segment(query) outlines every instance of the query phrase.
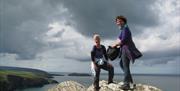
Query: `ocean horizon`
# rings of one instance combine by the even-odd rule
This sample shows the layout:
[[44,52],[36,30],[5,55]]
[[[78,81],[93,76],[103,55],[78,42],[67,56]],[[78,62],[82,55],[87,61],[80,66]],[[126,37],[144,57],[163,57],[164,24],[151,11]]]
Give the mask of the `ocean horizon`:
[[[146,76],[180,76],[180,74],[163,74],[151,73],[153,74],[149,73],[151,74],[143,73],[130,73],[133,75]],[[91,76],[92,73],[78,72],[49,72],[47,73],[54,74],[63,75],[67,76],[69,74],[73,73],[86,74],[90,74]],[[108,75],[108,73],[106,72],[104,73],[99,73],[102,75]],[[116,75],[123,75],[123,73],[113,73]]]

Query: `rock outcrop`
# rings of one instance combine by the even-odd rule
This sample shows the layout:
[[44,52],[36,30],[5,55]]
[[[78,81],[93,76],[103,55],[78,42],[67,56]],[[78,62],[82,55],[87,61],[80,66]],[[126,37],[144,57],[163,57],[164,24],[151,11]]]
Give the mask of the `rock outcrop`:
[[[93,85],[89,86],[91,87],[85,88],[86,87],[76,82],[72,81],[66,81],[64,82],[63,82],[56,86],[48,90],[49,91],[94,91],[93,89]],[[121,89],[120,90],[120,86],[124,83],[121,82],[117,83],[117,82],[109,84],[107,84],[107,81],[103,80],[101,82],[100,80],[100,85],[101,89],[98,91],[125,91]],[[136,84],[136,88],[132,90],[128,90],[131,91],[161,91],[161,90],[153,86],[146,85],[142,84]]]
[[[118,82],[120,83],[114,82],[116,83],[107,84],[108,82],[104,80],[102,80],[101,82],[100,80],[100,84],[99,82],[101,89],[98,91],[125,91],[121,89],[120,88],[123,83],[124,82]],[[146,85],[140,84],[136,84],[136,88],[132,90],[128,90],[131,91],[161,91],[161,90],[153,86]],[[91,86],[86,90],[89,91],[95,91],[93,89],[93,85]]]
[[74,81],[65,81],[67,82],[63,82],[52,88],[47,91],[86,91],[86,88],[82,85],[81,84]]

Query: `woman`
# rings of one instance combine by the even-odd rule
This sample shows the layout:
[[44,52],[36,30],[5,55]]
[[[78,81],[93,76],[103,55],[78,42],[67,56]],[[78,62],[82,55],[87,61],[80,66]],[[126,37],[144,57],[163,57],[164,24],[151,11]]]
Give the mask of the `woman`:
[[138,50],[135,45],[132,39],[131,32],[129,29],[128,25],[127,24],[127,19],[123,16],[117,16],[116,19],[116,23],[119,28],[120,26],[120,36],[119,34],[117,41],[111,46],[114,47],[120,46],[121,48],[121,55],[120,66],[122,69],[124,73],[124,84],[120,87],[125,90],[131,89],[130,88],[130,84],[133,84],[133,80],[131,75],[129,65],[130,67],[130,60],[131,60],[133,64],[135,60],[135,59],[141,57],[142,55]]

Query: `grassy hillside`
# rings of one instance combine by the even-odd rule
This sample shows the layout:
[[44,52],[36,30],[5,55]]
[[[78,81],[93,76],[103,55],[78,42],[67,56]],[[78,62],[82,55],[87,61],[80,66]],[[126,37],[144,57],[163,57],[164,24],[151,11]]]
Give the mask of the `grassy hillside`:
[[8,75],[12,75],[19,76],[25,78],[41,78],[45,76],[37,74],[30,72],[22,71],[8,70],[0,70],[0,80],[7,80],[6,77]]
[[55,81],[51,79],[50,80],[51,75],[44,71],[33,69],[22,68],[12,67],[1,67],[0,65],[0,91],[10,91],[15,89],[31,87],[38,86],[43,86],[44,84],[55,83],[57,82]]
[[[18,74],[23,74],[24,72],[26,75],[27,73],[32,73],[38,76],[47,77],[48,78],[52,76],[48,73],[44,71],[41,70],[38,70],[38,69],[31,69],[31,68],[21,68],[21,67],[7,67],[7,66],[0,66],[0,71],[3,71],[4,72],[5,71],[5,74],[7,74],[7,73],[17,74],[18,75]],[[7,71],[8,71],[8,72]],[[7,73],[6,73],[7,72]]]

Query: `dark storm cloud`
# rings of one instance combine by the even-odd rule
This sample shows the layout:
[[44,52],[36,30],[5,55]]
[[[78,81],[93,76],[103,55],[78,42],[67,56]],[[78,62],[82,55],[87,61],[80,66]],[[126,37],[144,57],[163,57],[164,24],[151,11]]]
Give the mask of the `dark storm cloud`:
[[119,33],[115,24],[114,20],[117,15],[123,15],[127,17],[128,18],[128,22],[130,26],[135,34],[138,34],[138,30],[139,31],[143,32],[143,29],[139,29],[138,27],[148,27],[155,26],[158,22],[158,16],[156,12],[151,10],[151,8],[155,1],[153,0],[147,0],[149,1],[141,0],[137,1],[133,0],[87,0],[89,1],[83,0],[77,0],[79,1],[71,0],[52,0],[49,2],[53,5],[56,5],[57,3],[58,2],[63,3],[65,7],[67,7],[69,10],[73,15],[77,25],[77,30],[81,33],[87,36],[92,36],[93,33],[99,33],[104,36],[103,37],[107,38],[111,38],[118,34]]
[[169,49],[165,50],[167,49],[159,51],[154,50],[143,53],[143,55],[142,59],[149,59],[156,58],[169,57],[175,57],[180,56],[180,48],[172,48],[170,49]]
[[0,18],[0,26],[1,24],[0,33],[0,53],[14,53],[18,55],[18,59],[31,59],[35,58],[37,53],[43,50],[43,49],[46,45],[47,44],[43,43],[41,39],[43,34],[49,30],[48,28],[48,24],[53,22],[55,20],[60,20],[66,18],[64,17],[68,17],[67,13],[61,13],[61,10],[59,9],[60,5],[55,7],[50,5],[50,4],[42,0],[34,0],[30,1],[26,0],[0,0],[1,5]]
[[179,61],[180,55],[180,48],[174,48],[165,50],[158,51],[154,50],[143,53],[143,57],[139,59],[144,62],[142,63],[145,65],[150,65],[151,66],[157,64],[166,64],[171,61]]
[[168,57],[156,58],[152,59],[154,58],[145,60],[142,61],[144,65],[151,66],[161,64],[168,64],[168,63],[173,61],[178,62],[180,57],[176,56],[178,57]]
[[[83,0],[74,1],[76,0],[34,0],[30,1],[26,0],[0,0],[1,5],[0,12],[0,19],[1,23],[0,34],[0,53],[14,53],[19,55],[19,59],[30,59],[35,57],[37,53],[43,50],[46,45],[41,40],[43,34],[49,30],[47,26],[56,20],[56,22],[62,19],[67,19],[72,13],[73,17],[72,19],[76,22],[77,31],[81,33],[85,36],[92,36],[93,33],[100,33],[102,37],[108,38],[112,38],[119,33],[118,29],[115,25],[114,18],[118,15],[124,15],[128,18],[128,22],[130,26],[134,33],[134,35],[140,34],[143,30],[137,27],[150,27],[154,26],[158,24],[158,17],[157,12],[151,10],[150,8],[155,2],[155,0],[147,0],[149,1],[141,0],[137,1],[133,0],[90,0],[87,1]],[[169,50],[169,52],[165,52],[168,54],[164,54],[164,52],[155,52],[156,55],[154,55],[154,52],[150,52],[144,54],[144,58],[148,59],[154,57],[158,57],[157,55],[162,56],[169,56],[169,53],[173,56],[178,54],[173,54],[173,51]],[[56,48],[63,46],[67,46],[64,44],[50,43],[48,46]],[[61,13],[60,10],[62,5],[69,10],[70,13]],[[68,57],[83,61],[88,59],[88,57]],[[61,37],[61,32],[55,35],[55,37]],[[74,26],[71,22],[67,22],[67,25]],[[158,36],[163,39],[167,38],[164,36]]]

